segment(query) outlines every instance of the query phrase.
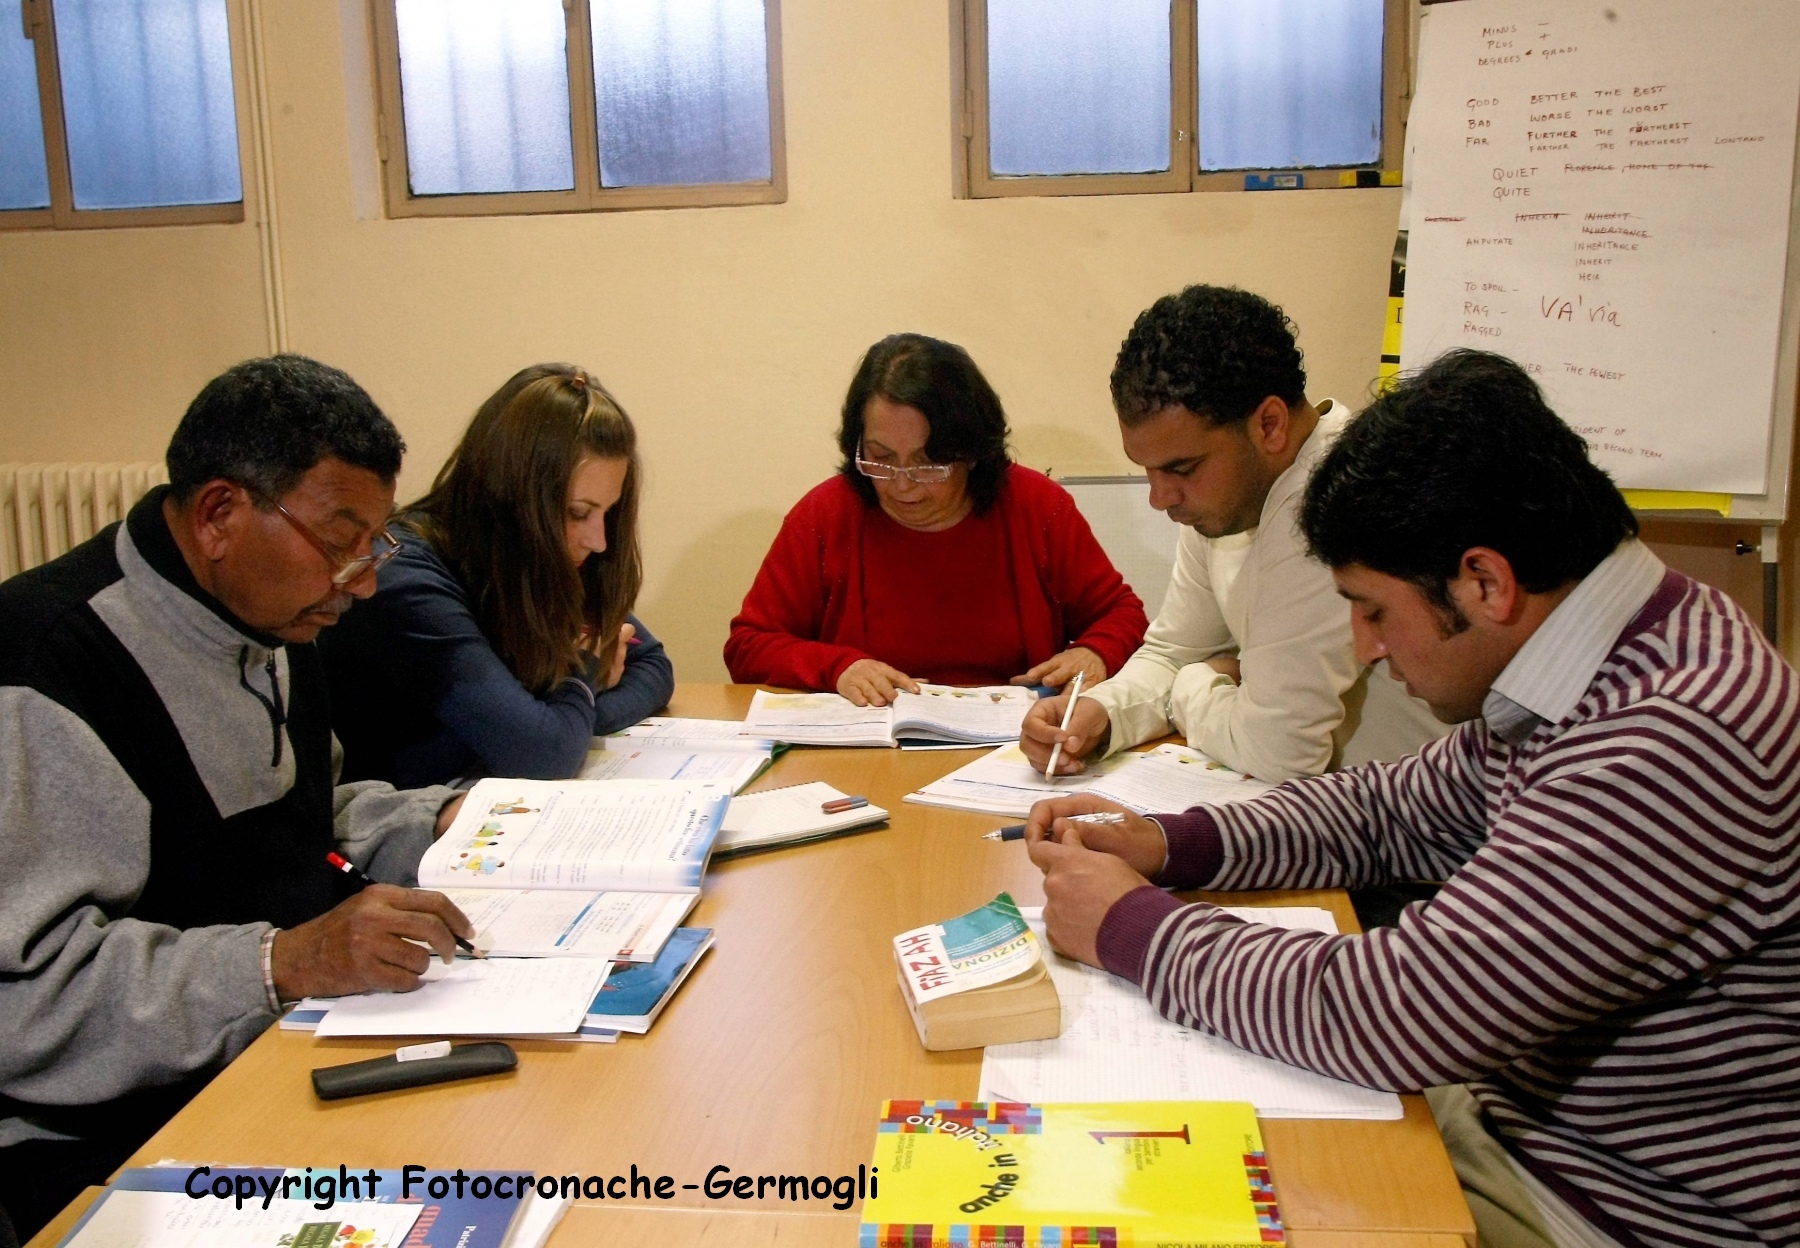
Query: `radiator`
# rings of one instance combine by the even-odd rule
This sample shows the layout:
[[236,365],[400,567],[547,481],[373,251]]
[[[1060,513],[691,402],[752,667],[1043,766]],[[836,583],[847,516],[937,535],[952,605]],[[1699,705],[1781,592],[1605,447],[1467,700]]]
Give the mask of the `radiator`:
[[167,480],[165,466],[159,462],[113,463],[0,464],[0,580],[58,557],[123,515],[151,488]]

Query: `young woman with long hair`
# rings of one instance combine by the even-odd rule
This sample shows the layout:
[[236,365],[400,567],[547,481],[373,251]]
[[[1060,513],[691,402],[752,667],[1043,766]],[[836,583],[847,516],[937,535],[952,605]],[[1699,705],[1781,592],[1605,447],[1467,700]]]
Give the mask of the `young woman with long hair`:
[[637,526],[642,473],[633,425],[618,403],[589,373],[569,364],[541,364],[520,371],[483,403],[427,495],[402,510],[393,526],[402,551],[381,573],[378,592],[323,635],[321,646],[331,678],[334,727],[346,753],[343,780],[382,779],[407,788],[479,775],[564,779],[578,772],[593,735],[623,728],[664,706],[673,688],[673,669],[662,647],[630,612],[643,580]]

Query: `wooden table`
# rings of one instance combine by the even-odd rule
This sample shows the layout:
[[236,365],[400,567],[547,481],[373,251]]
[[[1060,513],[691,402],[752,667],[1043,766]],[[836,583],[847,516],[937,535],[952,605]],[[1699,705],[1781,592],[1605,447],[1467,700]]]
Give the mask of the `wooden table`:
[[[654,1245],[658,1248],[840,1248],[855,1243],[859,1220],[856,1214],[681,1209],[591,1205],[572,1208],[551,1239],[550,1248],[564,1248],[573,1244]],[[1463,1235],[1447,1233],[1303,1230],[1290,1233],[1290,1243],[1297,1248],[1470,1248]],[[25,1247],[53,1248],[104,1189],[91,1186]]]
[[[975,753],[795,748],[758,781],[756,789],[824,779],[890,810],[887,828],[716,864],[690,923],[715,928],[718,941],[646,1037],[623,1036],[616,1045],[516,1042],[521,1066],[511,1075],[326,1104],[311,1095],[309,1069],[392,1052],[393,1041],[320,1040],[271,1028],[137,1154],[132,1165],[174,1158],[256,1165],[526,1169],[542,1174],[673,1175],[676,1200],[578,1203],[551,1240],[554,1248],[601,1242],[839,1245],[854,1244],[857,1212],[775,1201],[712,1200],[680,1189],[722,1163],[734,1174],[844,1174],[869,1161],[879,1107],[888,1098],[975,1099],[981,1051],[930,1053],[922,1050],[895,984],[890,943],[894,933],[975,908],[1005,888],[1023,905],[1042,904],[1041,881],[1020,845],[981,840],[996,818],[901,803],[902,795],[976,757]],[[1262,1127],[1285,1221],[1300,1248],[1442,1248],[1474,1241],[1473,1224],[1423,1097],[1409,1096],[1402,1122],[1265,1120]],[[681,685],[670,714],[741,719],[752,691],[742,686]],[[1345,931],[1359,930],[1343,893],[1209,894],[1210,901],[1324,905]]]

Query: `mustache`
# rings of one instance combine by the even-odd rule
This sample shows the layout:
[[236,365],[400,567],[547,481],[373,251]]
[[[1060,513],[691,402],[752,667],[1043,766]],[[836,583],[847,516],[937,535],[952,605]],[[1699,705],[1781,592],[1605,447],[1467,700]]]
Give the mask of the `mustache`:
[[305,608],[295,616],[296,620],[314,615],[331,615],[334,619],[342,616],[354,604],[354,598],[347,593],[341,591]]

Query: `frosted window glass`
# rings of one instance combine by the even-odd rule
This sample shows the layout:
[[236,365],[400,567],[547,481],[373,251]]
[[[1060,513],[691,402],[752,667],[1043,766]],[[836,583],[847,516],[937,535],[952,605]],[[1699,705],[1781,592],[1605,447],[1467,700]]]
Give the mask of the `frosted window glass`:
[[1199,94],[1199,165],[1203,171],[1375,164],[1380,158],[1384,0],[1199,0],[1197,29]]
[[989,138],[991,173],[1004,176],[1167,171],[1170,151],[1170,12],[1168,0],[988,0]]
[[414,195],[565,190],[574,188],[565,15],[561,0],[397,0],[396,9],[410,187]]
[[766,22],[763,0],[591,0],[601,181],[608,187],[759,182],[771,181]]
[[112,209],[238,202],[242,193],[226,0],[57,0],[54,8],[58,56],[74,206],[83,209]]
[[0,210],[49,207],[50,198],[33,43],[22,34],[21,0],[0,0]]

